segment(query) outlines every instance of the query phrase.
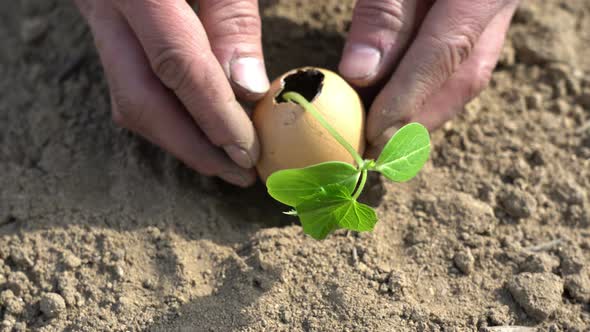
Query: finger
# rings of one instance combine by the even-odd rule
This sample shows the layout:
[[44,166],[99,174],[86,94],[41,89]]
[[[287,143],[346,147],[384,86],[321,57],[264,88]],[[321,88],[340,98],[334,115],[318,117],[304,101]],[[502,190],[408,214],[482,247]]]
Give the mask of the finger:
[[[513,15],[516,9],[516,4],[505,8],[494,18],[483,32],[474,49],[472,54],[459,69],[441,88],[429,98],[422,109],[411,117],[407,122],[418,122],[424,125],[430,130],[436,129],[459,113],[467,103],[480,93],[488,84],[501,52],[504,41]],[[371,146],[366,153],[368,158],[375,157],[379,155],[385,142],[378,142],[378,145]],[[385,132],[390,136],[394,134],[396,130],[406,123],[400,122],[395,124]]]
[[505,8],[492,20],[481,36],[471,56],[443,86],[440,90],[433,95],[424,106],[423,110],[415,114],[410,121],[416,121],[421,123],[432,130],[437,128],[463,109],[465,105],[485,89],[489,83],[494,69],[500,56],[503,44],[512,18],[517,6],[513,5]]
[[456,72],[460,66],[471,54],[476,43],[484,29],[498,12],[505,6],[505,1],[473,0],[442,0],[435,2],[425,18],[416,38],[401,61],[399,66],[388,83],[377,97],[371,107],[367,125],[367,139],[374,144],[379,140],[383,140],[388,134],[383,132],[395,123],[406,120],[420,108],[428,97],[442,86],[446,80]]
[[119,125],[134,131],[167,150],[192,168],[205,175],[217,175],[227,181],[240,186],[247,186],[255,181],[255,175],[252,170],[246,170],[237,166],[220,150],[211,145],[172,93],[164,87],[151,71],[147,60],[140,45],[123,19],[114,9],[104,4],[97,4],[89,21],[110,87],[114,121]]
[[354,9],[350,30],[339,67],[339,71],[343,77],[355,85],[363,87],[371,85],[391,73],[395,64],[404,52],[414,30],[417,6],[417,0],[359,0]]
[[261,42],[261,24],[258,7],[257,0],[199,0],[199,16],[209,38],[212,50],[233,85],[235,93],[242,98],[253,101],[262,97],[269,90],[269,82],[264,63]]
[[127,0],[116,2],[146,52],[153,71],[165,85],[175,93],[186,107],[197,124],[204,132],[213,144],[223,148],[230,157],[239,165],[245,168],[254,167],[259,155],[259,146],[252,122],[237,101],[223,70],[210,49],[209,42],[203,27],[194,12],[186,2],[173,0]]

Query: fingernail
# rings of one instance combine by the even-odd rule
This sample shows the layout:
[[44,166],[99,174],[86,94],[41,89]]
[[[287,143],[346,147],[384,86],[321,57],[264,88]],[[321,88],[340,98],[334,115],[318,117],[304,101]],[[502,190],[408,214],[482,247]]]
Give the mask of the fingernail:
[[244,58],[239,58],[233,61],[230,66],[230,74],[232,81],[247,90],[253,93],[265,93],[268,91],[270,84],[262,61],[257,58],[251,57],[242,57]]
[[361,79],[368,78],[376,74],[381,58],[381,52],[375,48],[364,44],[352,44],[346,48],[343,58],[339,66],[339,70],[342,75],[349,79]]
[[231,159],[241,167],[246,168],[251,168],[255,165],[253,161],[246,150],[236,145],[227,145],[223,147],[225,151]]
[[246,187],[250,185],[251,181],[244,175],[238,172],[232,171],[227,171],[225,172],[220,174],[219,177],[225,181],[235,185],[237,185],[241,187]]

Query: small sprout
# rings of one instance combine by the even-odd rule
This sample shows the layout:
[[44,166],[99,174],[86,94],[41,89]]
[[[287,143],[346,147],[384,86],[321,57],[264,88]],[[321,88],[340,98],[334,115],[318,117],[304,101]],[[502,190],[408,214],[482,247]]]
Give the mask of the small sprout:
[[316,239],[325,239],[331,232],[342,228],[358,232],[372,231],[377,221],[376,213],[372,208],[357,201],[364,188],[369,171],[379,172],[392,181],[397,182],[404,182],[413,178],[428,160],[430,152],[430,138],[427,129],[419,123],[411,123],[401,128],[388,142],[377,160],[363,160],[359,154],[301,94],[290,91],[280,94],[285,101],[297,103],[313,116],[353,157],[357,166],[342,162],[325,162],[303,168],[281,170],[273,173],[268,178],[266,184],[269,193],[275,200],[294,208],[285,214],[298,216],[305,233]]

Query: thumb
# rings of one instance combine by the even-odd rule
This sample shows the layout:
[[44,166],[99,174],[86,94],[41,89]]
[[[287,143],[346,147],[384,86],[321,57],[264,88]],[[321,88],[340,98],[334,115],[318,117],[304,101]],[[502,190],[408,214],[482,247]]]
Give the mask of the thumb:
[[401,57],[411,38],[414,28],[418,6],[418,0],[359,0],[354,9],[350,31],[339,67],[340,74],[349,81],[358,86],[362,87],[372,85],[392,72],[396,63]]
[[261,23],[257,0],[199,0],[198,14],[207,33],[213,51],[231,82],[235,92],[238,96],[248,100],[256,100],[263,96],[269,89],[269,82],[264,63],[261,42]]

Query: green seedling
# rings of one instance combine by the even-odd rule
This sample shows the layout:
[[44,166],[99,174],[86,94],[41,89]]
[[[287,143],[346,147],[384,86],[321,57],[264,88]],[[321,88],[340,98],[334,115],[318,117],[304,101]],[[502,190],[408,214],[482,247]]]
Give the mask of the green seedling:
[[377,160],[363,159],[357,152],[303,96],[295,92],[287,92],[282,95],[286,101],[297,103],[314,117],[353,157],[357,165],[334,161],[322,163],[303,168],[282,170],[271,174],[267,180],[266,186],[271,197],[293,208],[287,214],[298,216],[305,233],[316,239],[324,239],[332,232],[338,229],[347,229],[360,232],[372,231],[378,219],[374,209],[357,201],[365,186],[368,172],[379,172],[393,182],[404,182],[413,178],[428,160],[430,152],[430,138],[427,129],[419,123],[411,123],[398,130],[385,146]]

